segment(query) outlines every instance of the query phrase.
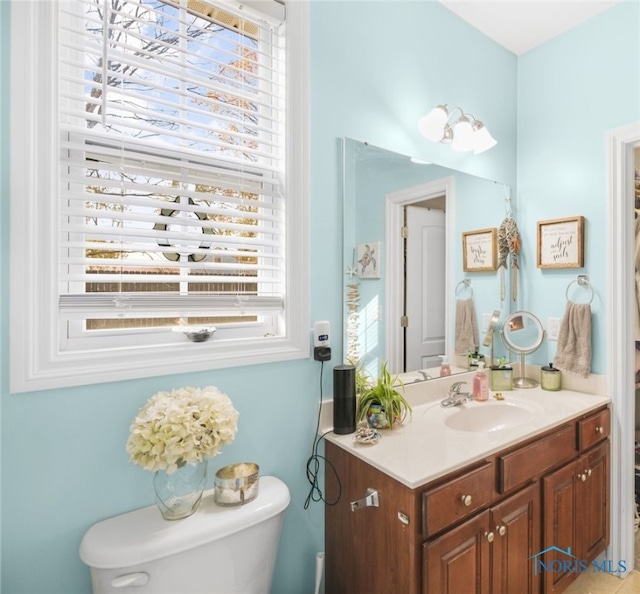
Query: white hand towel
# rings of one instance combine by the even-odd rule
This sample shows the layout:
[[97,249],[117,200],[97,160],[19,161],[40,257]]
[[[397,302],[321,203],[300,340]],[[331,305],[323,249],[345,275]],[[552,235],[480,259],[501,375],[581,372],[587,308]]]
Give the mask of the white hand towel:
[[557,353],[554,358],[554,364],[557,368],[586,378],[590,374],[591,358],[591,314],[590,303],[575,303],[569,300],[559,329]]
[[456,303],[455,336],[455,355],[466,356],[470,351],[475,352],[479,344],[477,323],[474,303],[471,298],[463,300],[459,299]]

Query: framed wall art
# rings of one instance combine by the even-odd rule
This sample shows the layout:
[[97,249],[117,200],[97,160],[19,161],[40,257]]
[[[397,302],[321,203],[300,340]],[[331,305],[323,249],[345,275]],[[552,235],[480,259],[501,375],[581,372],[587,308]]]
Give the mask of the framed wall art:
[[584,266],[584,217],[579,216],[537,222],[537,268],[580,268]]
[[381,242],[369,242],[367,243],[361,243],[357,245],[357,276],[361,279],[380,279]]
[[496,270],[497,266],[497,228],[488,228],[485,229],[463,232],[463,270],[467,272]]

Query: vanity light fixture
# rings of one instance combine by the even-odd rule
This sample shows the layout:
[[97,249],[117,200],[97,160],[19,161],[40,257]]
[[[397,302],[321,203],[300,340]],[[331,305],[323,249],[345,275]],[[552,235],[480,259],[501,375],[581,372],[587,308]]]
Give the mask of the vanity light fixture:
[[[473,151],[475,155],[494,147],[498,143],[491,135],[483,123],[470,114],[466,114],[461,108],[455,107],[450,113],[446,105],[439,105],[418,121],[418,128],[422,135],[433,142],[450,143],[453,150],[461,152]],[[459,110],[459,115],[452,119],[452,115]]]

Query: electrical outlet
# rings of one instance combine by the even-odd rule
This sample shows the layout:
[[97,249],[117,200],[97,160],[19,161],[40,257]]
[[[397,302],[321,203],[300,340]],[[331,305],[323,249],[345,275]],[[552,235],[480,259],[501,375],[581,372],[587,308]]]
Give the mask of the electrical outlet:
[[486,333],[489,327],[490,322],[491,318],[491,314],[487,313],[483,313],[482,318],[482,333]]
[[548,318],[547,334],[549,340],[557,341],[558,339],[560,324],[560,318]]

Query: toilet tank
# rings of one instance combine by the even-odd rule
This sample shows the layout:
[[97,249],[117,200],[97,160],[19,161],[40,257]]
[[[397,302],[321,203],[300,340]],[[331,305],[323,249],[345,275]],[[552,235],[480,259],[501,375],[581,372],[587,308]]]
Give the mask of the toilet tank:
[[91,568],[93,594],[268,594],[270,588],[284,513],[290,501],[288,487],[274,476],[260,477],[258,497],[252,501],[239,507],[220,507],[213,502],[213,490],[206,491],[199,509],[190,517],[176,521],[165,521],[155,505],[104,520],[91,527],[83,537],[80,547],[80,559]]

